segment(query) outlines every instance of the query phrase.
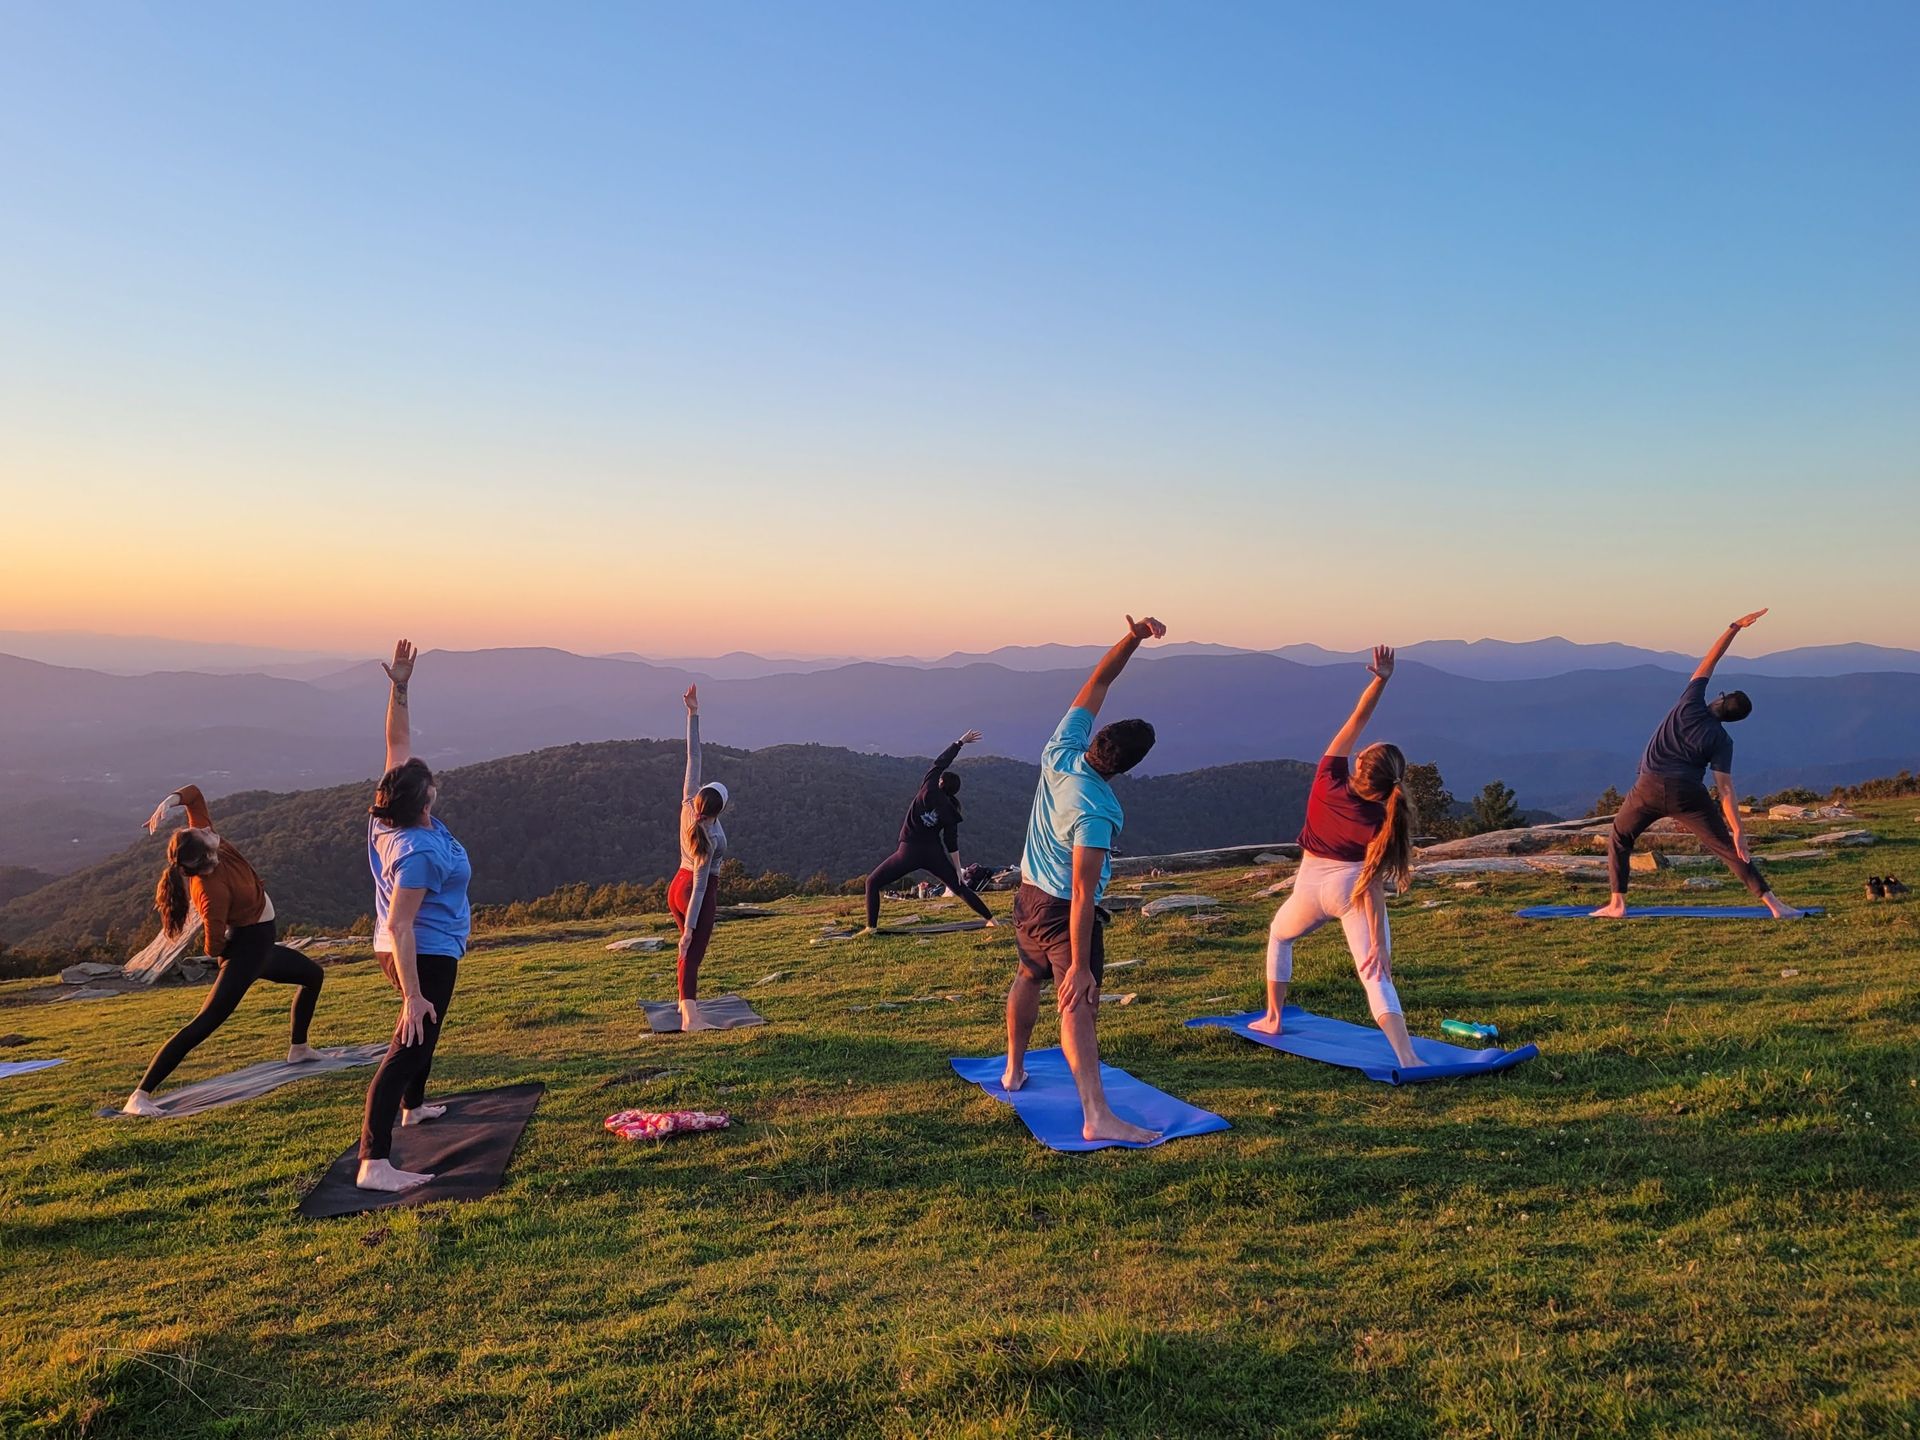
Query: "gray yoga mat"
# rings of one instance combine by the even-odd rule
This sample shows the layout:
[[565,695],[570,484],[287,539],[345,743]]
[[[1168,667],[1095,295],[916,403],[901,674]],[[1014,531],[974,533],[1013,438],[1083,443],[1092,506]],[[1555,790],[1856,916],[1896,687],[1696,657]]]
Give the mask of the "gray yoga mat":
[[[321,1060],[294,1064],[283,1060],[264,1062],[172,1090],[164,1090],[154,1099],[165,1117],[189,1116],[261,1096],[294,1081],[377,1064],[389,1048],[386,1041],[355,1046],[321,1049]],[[95,1113],[103,1117],[162,1118],[126,1116],[121,1109],[104,1107]]]
[[979,919],[972,920],[905,926],[877,926],[878,934],[890,936],[908,936],[937,935],[986,929],[986,922]]
[[56,1066],[64,1062],[61,1058],[0,1062],[0,1079],[22,1074],[36,1072]]
[[[763,1024],[766,1020],[754,1011],[748,1002],[735,993],[700,1000],[701,1016],[715,1029],[728,1029]],[[654,1033],[679,1033],[681,1028],[678,1004],[672,1001],[650,1002],[641,1000],[640,1004]]]

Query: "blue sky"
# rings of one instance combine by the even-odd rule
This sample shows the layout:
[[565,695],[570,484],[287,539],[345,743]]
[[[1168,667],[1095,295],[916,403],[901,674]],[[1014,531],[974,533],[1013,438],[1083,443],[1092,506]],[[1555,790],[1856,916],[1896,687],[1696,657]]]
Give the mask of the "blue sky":
[[[1103,636],[1122,609],[1159,609],[1182,636],[1253,644],[1550,633],[1690,648],[1730,610],[1773,604],[1768,647],[1850,638],[1913,644],[1920,437],[1920,9],[1912,6],[608,6],[19,6],[0,25],[0,469],[25,547],[0,583],[15,623],[363,649],[400,624],[439,643],[892,652]],[[154,536],[197,527],[247,604],[182,614],[151,586]]]

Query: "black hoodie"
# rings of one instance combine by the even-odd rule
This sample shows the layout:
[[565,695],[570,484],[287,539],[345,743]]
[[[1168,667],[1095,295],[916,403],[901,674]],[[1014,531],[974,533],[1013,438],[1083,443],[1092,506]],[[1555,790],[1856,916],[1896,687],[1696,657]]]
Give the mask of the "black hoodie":
[[956,800],[940,789],[940,778],[957,757],[962,747],[961,742],[956,741],[940,754],[926,774],[903,821],[899,837],[900,844],[918,847],[938,844],[945,853],[957,852],[957,829],[963,817]]

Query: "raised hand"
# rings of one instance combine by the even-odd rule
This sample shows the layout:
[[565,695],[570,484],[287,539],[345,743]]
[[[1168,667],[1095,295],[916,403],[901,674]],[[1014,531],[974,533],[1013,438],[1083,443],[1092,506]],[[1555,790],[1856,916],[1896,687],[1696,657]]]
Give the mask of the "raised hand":
[[1737,619],[1732,623],[1734,628],[1739,629],[1748,628],[1767,613],[1769,606],[1763,608]]
[[1130,633],[1139,640],[1157,639],[1165,637],[1166,627],[1158,619],[1150,616],[1138,621],[1129,614],[1126,619]]
[[1379,645],[1374,648],[1372,662],[1368,667],[1369,672],[1385,682],[1391,677],[1395,666],[1395,653],[1392,648],[1384,645]]
[[958,739],[960,744],[964,745],[978,742],[982,737],[982,733],[976,729],[970,729]]
[[382,667],[393,686],[404,686],[408,684],[417,659],[417,649],[411,642],[403,638],[396,642],[392,664],[382,663]]
[[697,715],[699,710],[697,683],[688,687],[683,696],[683,701],[689,714]]
[[179,804],[179,796],[171,793],[157,805],[145,824],[145,828],[150,835],[156,834],[172,809]]

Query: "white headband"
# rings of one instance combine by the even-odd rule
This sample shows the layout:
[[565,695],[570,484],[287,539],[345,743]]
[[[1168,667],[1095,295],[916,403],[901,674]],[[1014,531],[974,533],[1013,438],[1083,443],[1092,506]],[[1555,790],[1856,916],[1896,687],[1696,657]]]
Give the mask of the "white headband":
[[724,807],[729,799],[729,793],[727,787],[722,782],[712,781],[703,784],[700,788],[704,790],[711,790],[718,794]]

